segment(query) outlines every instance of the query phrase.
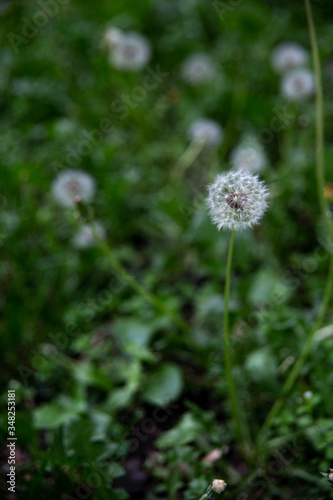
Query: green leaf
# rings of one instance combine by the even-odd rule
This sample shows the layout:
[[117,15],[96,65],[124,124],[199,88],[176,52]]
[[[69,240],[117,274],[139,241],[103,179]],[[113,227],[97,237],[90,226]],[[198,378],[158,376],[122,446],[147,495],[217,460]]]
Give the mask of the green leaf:
[[110,420],[107,415],[102,416],[100,412],[98,416],[96,412],[92,415],[84,415],[77,417],[73,420],[67,422],[64,428],[63,441],[67,456],[72,457],[74,462],[79,464],[92,462],[103,459],[109,456],[111,447],[107,440],[106,431],[107,426]]
[[109,390],[113,387],[109,377],[107,375],[100,367],[96,366],[91,362],[76,362],[73,367],[73,371],[74,377],[78,383],[85,385],[90,385],[104,389]]
[[183,387],[183,379],[181,371],[177,365],[169,364],[162,364],[151,378],[145,383],[143,390],[143,398],[145,401],[154,405],[165,406],[178,398],[182,391]]
[[148,346],[151,338],[154,332],[154,326],[150,324],[147,324],[135,319],[126,319],[122,318],[115,321],[114,324],[114,330],[116,333],[125,351],[126,350],[130,349],[132,354],[133,352],[132,347],[144,348]]
[[276,360],[269,348],[265,347],[252,352],[248,356],[245,364],[245,368],[249,376],[252,380],[260,382],[260,381],[269,379],[275,380],[277,367]]
[[81,405],[73,401],[66,403],[65,397],[58,402],[54,402],[42,405],[33,412],[33,418],[34,424],[37,429],[53,429],[69,421],[77,416],[79,412],[83,409]]
[[192,414],[188,412],[184,415],[176,426],[170,430],[166,432],[157,440],[157,444],[159,448],[177,447],[188,443],[194,440],[198,434],[202,432],[203,428],[201,424]]

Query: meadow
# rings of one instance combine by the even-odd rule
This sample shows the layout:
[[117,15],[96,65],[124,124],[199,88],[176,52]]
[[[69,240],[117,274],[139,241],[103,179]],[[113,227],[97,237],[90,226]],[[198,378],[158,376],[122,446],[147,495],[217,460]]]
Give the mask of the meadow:
[[77,0],[11,1],[0,3],[0,165],[2,182],[0,219],[1,341],[1,499],[120,500],[227,499],[238,500],[325,500],[333,497],[333,396],[333,50],[333,9],[325,0],[289,2],[274,0],[140,0],[84,2]]

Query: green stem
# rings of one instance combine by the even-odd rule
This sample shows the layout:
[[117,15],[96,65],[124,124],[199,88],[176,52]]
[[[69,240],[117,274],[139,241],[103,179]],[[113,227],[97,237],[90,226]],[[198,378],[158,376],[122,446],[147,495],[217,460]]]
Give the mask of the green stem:
[[207,142],[205,138],[201,138],[191,142],[188,147],[182,155],[177,161],[172,168],[170,177],[172,183],[176,181],[180,181],[184,175],[186,171],[195,161],[203,150]]
[[[315,75],[316,87],[316,176],[319,202],[321,212],[324,217],[327,232],[331,241],[333,228],[329,219],[327,203],[324,197],[325,176],[324,167],[324,125],[323,102],[323,96],[320,64],[315,30],[312,15],[310,0],[305,0],[305,8],[307,17]],[[271,409],[257,437],[258,447],[266,440],[268,431],[277,415],[281,409],[285,398],[291,390],[309,355],[311,351],[316,331],[320,328],[323,322],[332,292],[333,276],[333,254],[331,251],[328,275],[324,292],[320,308],[314,325],[309,334],[298,359],[284,384],[281,397],[275,403]]]
[[234,229],[231,233],[227,262],[226,276],[224,296],[224,333],[223,337],[224,341],[224,349],[225,365],[228,391],[231,407],[231,413],[235,426],[236,438],[241,451],[246,453],[246,445],[249,441],[249,434],[244,422],[240,415],[235,386],[232,373],[232,359],[230,345],[229,307],[230,286],[232,262],[235,233]]
[[116,257],[109,246],[98,233],[94,226],[94,222],[91,222],[92,230],[95,238],[100,248],[108,259],[115,271],[119,280],[124,282],[136,292],[140,295],[150,304],[171,318],[176,325],[186,334],[191,334],[190,326],[175,312],[166,307],[162,300],[151,293],[133,278],[133,276],[128,273]]
[[314,25],[310,0],[305,0],[305,7],[309,31],[309,33],[315,78],[316,90],[316,112],[315,116],[316,132],[316,175],[318,196],[321,212],[324,217],[327,232],[329,236],[331,244],[333,243],[333,226],[330,219],[327,201],[324,196],[325,178],[324,153],[324,119],[323,92],[321,71],[318,47],[315,28]]
[[324,183],[324,153],[323,149],[324,139],[323,116],[323,99],[322,84],[320,64],[317,43],[315,30],[312,15],[311,5],[309,0],[305,0],[305,7],[308,25],[312,56],[315,76],[316,92],[316,113],[315,117],[316,129],[316,174],[318,195],[321,211],[325,215],[327,208],[323,195]]
[[245,115],[245,109],[247,104],[248,94],[248,90],[244,83],[246,80],[243,74],[241,77],[241,84],[238,80],[234,82],[234,90],[231,103],[228,119],[224,128],[224,133],[223,138],[222,145],[219,156],[219,165],[223,162],[228,152],[233,145],[238,134],[241,123],[241,117]]

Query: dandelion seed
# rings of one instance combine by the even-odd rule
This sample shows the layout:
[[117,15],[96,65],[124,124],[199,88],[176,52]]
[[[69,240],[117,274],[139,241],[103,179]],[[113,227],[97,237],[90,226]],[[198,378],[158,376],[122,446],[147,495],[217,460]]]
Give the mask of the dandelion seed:
[[241,143],[232,150],[230,159],[233,169],[242,169],[253,173],[261,171],[266,166],[267,162],[267,158],[263,149],[259,143],[254,139],[250,138]]
[[121,70],[136,71],[142,69],[149,61],[151,57],[151,47],[149,41],[139,33],[131,32],[133,33],[122,33],[118,38],[116,37],[117,42],[111,47],[109,57],[110,63],[117,69]]
[[92,200],[95,192],[95,182],[93,178],[85,172],[78,170],[69,169],[59,174],[52,184],[52,192],[53,196],[59,204],[65,207],[75,207],[75,198],[80,197],[84,202],[88,203]]
[[298,68],[304,66],[308,63],[309,55],[307,51],[303,47],[296,43],[290,42],[292,43],[282,43],[276,47],[273,51],[271,61],[272,66],[274,70],[278,73],[283,73],[292,69]]
[[309,69],[299,68],[286,73],[282,80],[281,88],[281,92],[283,96],[287,99],[291,101],[300,101],[304,100],[314,94],[315,88],[315,81],[313,73]]
[[268,206],[266,200],[268,195],[268,191],[263,182],[260,181],[257,176],[243,170],[231,171],[218,175],[214,183],[210,185],[208,189],[209,193],[207,200],[212,220],[218,227],[218,229],[231,230],[240,230],[248,228],[258,224]]
[[195,120],[191,126],[188,131],[188,135],[191,141],[205,141],[206,145],[214,146],[218,145],[221,141],[223,137],[223,131],[221,126],[216,122],[212,120],[206,119]]
[[195,86],[207,83],[213,79],[216,73],[216,68],[214,63],[210,56],[204,53],[196,53],[189,56],[183,63],[181,70],[182,76],[184,80],[190,84]]
[[96,239],[93,232],[93,226],[100,237],[104,239],[105,237],[105,229],[100,223],[96,222],[93,224],[86,224],[82,225],[74,237],[72,241],[74,247],[78,249],[83,249],[91,247],[96,245]]

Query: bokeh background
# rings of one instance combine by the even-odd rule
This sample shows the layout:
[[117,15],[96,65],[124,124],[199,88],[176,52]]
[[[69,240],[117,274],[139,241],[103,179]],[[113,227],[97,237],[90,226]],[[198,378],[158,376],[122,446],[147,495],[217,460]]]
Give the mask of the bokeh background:
[[[4,479],[8,468],[6,447],[1,448],[3,498],[198,499],[214,476],[228,481],[229,498],[330,499],[329,486],[318,474],[332,466],[333,446],[333,352],[332,325],[319,337],[295,387],[274,424],[270,436],[281,462],[274,455],[253,482],[247,480],[253,471],[242,459],[235,444],[224,375],[222,341],[224,275],[229,236],[212,225],[204,202],[208,185],[218,173],[229,169],[232,150],[247,136],[254,137],[267,158],[260,175],[270,189],[269,209],[259,227],[236,234],[230,311],[238,395],[255,437],[311,329],[325,283],[328,263],[327,242],[319,210],[314,165],[314,97],[294,103],[280,95],[281,77],[271,67],[272,50],[281,42],[296,42],[309,51],[309,39],[303,2],[253,0],[214,2],[205,0],[43,1],[0,2],[0,133],[1,207],[0,211],[2,404],[6,408],[7,389],[16,389],[17,494],[10,496]],[[189,336],[180,330],[169,317],[150,305],[115,275],[108,259],[95,244],[80,248],[74,241],[82,223],[75,210],[62,208],[52,194],[53,181],[68,168],[84,170],[96,181],[96,192],[92,205],[96,219],[103,226],[106,240],[127,271],[190,324]],[[327,182],[333,182],[333,57],[332,6],[326,1],[312,2],[323,74],[325,125],[325,155]],[[145,36],[151,47],[151,57],[144,67],[133,72],[115,68],[111,63],[105,34],[111,27]],[[192,123],[201,118],[214,119],[223,129],[223,138],[215,147],[196,150],[188,134]],[[183,77],[183,61],[196,52],[211,57],[215,76],[199,86]],[[333,324],[333,311],[330,305],[324,325]],[[147,75],[157,84],[146,90]],[[1,425],[6,438],[6,413]]]

